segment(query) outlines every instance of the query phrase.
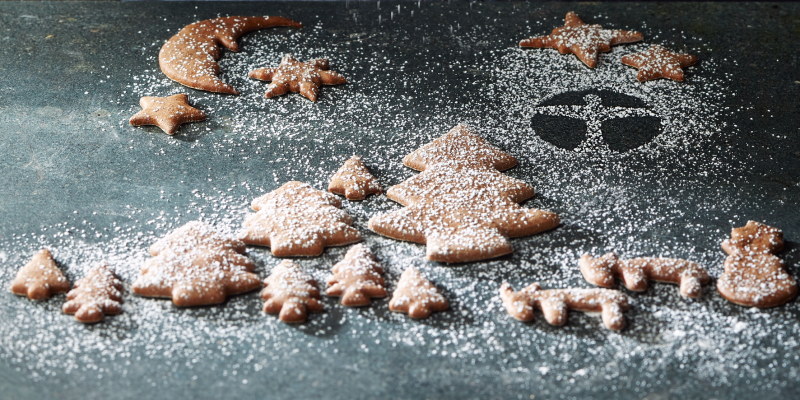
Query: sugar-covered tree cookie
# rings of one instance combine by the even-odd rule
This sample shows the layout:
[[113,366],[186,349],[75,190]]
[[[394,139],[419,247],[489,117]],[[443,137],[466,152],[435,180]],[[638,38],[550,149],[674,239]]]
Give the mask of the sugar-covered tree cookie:
[[711,280],[705,270],[698,264],[687,260],[668,258],[650,258],[618,259],[615,253],[608,253],[598,258],[593,258],[587,254],[583,255],[579,262],[580,269],[585,279],[592,284],[603,287],[610,288],[614,286],[615,277],[621,279],[628,289],[634,291],[643,291],[647,289],[649,279],[654,281],[679,284],[681,296],[691,298],[698,298],[702,292],[702,285],[706,284]]
[[209,225],[194,220],[159,240],[150,247],[150,253],[153,257],[145,262],[141,269],[142,275],[133,283],[132,292],[143,296],[171,298],[176,306],[196,306],[222,303],[227,297],[257,289],[262,285],[257,275],[251,273],[255,267],[255,263],[243,254],[246,248],[243,242],[222,235]]
[[74,288],[67,295],[67,301],[62,308],[65,314],[74,314],[77,320],[83,323],[93,323],[101,321],[105,315],[115,315],[121,313],[122,292],[123,288],[121,282],[107,264],[101,263],[88,272],[86,276],[77,281]]
[[447,134],[405,157],[403,162],[408,166],[423,172],[388,190],[387,196],[407,207],[390,213],[373,216],[369,221],[369,228],[377,233],[397,239],[426,244],[428,260],[452,263],[474,261],[502,256],[514,251],[507,238],[531,235],[554,228],[559,224],[559,217],[553,212],[521,207],[518,203],[528,199],[534,195],[534,189],[522,181],[503,175],[498,169],[508,169],[516,164],[515,158],[489,145],[463,125],[458,125]]
[[41,249],[25,266],[18,271],[16,277],[12,282],[11,289],[12,293],[21,296],[26,296],[31,299],[36,300],[43,300],[48,298],[55,294],[69,291],[70,283],[56,264],[50,251],[46,249]]
[[541,309],[545,319],[549,324],[559,326],[563,325],[567,322],[568,310],[572,309],[587,312],[601,312],[604,325],[610,330],[622,330],[625,325],[624,311],[630,309],[626,296],[617,290],[603,289],[558,289],[542,290],[538,283],[534,283],[516,293],[508,283],[503,283],[500,289],[500,295],[507,312],[516,319],[522,321],[531,321],[534,316],[533,309],[537,308]]
[[325,293],[329,296],[341,296],[341,303],[346,306],[365,306],[370,304],[370,299],[385,297],[387,292],[384,286],[383,269],[375,260],[373,255],[369,248],[362,244],[357,244],[347,252],[344,259],[332,267],[333,274],[328,280],[329,287]]
[[263,310],[268,313],[279,313],[280,320],[286,323],[298,323],[306,321],[308,312],[321,312],[325,309],[320,301],[321,297],[315,280],[301,269],[298,265],[288,260],[284,260],[273,269],[270,275],[264,282],[265,287],[261,292],[261,296],[265,301]]
[[450,306],[446,299],[431,282],[426,279],[416,268],[409,267],[402,273],[389,305],[390,311],[407,313],[412,318],[419,319],[429,317],[433,311],[444,311]]
[[328,190],[333,193],[343,195],[349,200],[363,200],[368,194],[378,194],[382,193],[382,189],[376,178],[372,176],[360,156],[354,156],[349,159],[344,164],[331,179]]
[[732,230],[731,238],[723,241],[722,247],[728,255],[724,263],[724,271],[717,282],[717,289],[724,298],[732,302],[743,306],[764,308],[782,305],[797,295],[798,289],[794,278],[787,273],[783,260],[774,255],[783,249],[783,234],[781,230],[755,221],[748,221],[747,225]]
[[274,191],[253,200],[251,206],[258,213],[248,216],[239,238],[247,244],[270,247],[273,255],[278,257],[299,256],[316,256],[321,254],[326,246],[335,246],[344,245],[360,241],[362,237],[358,231],[352,227],[353,219],[341,207],[341,201],[333,194],[314,189],[306,183],[293,181],[285,184]]

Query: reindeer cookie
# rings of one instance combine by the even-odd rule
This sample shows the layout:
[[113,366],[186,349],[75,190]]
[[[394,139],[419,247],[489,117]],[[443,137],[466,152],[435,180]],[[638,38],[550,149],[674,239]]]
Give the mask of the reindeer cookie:
[[584,277],[588,282],[601,287],[610,288],[614,286],[615,278],[620,278],[628,289],[634,291],[643,291],[647,289],[649,279],[654,281],[679,284],[681,295],[688,298],[698,298],[702,292],[701,286],[709,282],[710,278],[705,270],[696,263],[686,260],[667,258],[638,258],[623,260],[618,259],[615,253],[608,253],[601,257],[593,258],[587,254],[583,255],[579,262],[580,269]]
[[781,305],[794,298],[798,291],[796,282],[787,272],[783,261],[775,256],[783,247],[783,234],[781,230],[755,221],[748,221],[747,225],[732,230],[731,238],[723,241],[721,246],[728,255],[724,263],[724,271],[717,283],[717,289],[724,298],[732,302],[743,306],[765,308]]
[[560,289],[542,290],[538,283],[534,283],[516,293],[508,283],[503,283],[500,289],[500,295],[506,309],[511,316],[520,321],[531,321],[533,317],[533,309],[538,308],[542,310],[545,320],[552,325],[560,326],[566,324],[568,310],[573,309],[586,312],[601,312],[603,321],[607,328],[613,330],[622,330],[625,325],[624,311],[630,309],[626,296],[617,290],[601,289]]
[[52,295],[69,291],[70,284],[62,272],[58,268],[50,251],[46,249],[42,249],[22,268],[18,272],[15,278],[12,282],[11,291],[15,294],[21,296],[26,296],[33,300],[43,300],[51,297]]

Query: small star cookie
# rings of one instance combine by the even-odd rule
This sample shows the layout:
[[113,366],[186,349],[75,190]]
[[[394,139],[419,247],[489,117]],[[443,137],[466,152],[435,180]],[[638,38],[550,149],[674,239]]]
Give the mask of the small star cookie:
[[333,193],[343,195],[349,200],[363,200],[368,194],[378,194],[382,193],[382,189],[376,178],[372,176],[360,156],[354,156],[347,160],[344,164],[331,179],[328,190]]
[[139,100],[143,110],[131,117],[129,121],[131,125],[137,126],[144,125],[155,125],[159,127],[166,133],[173,136],[177,131],[180,125],[189,122],[202,121],[206,119],[206,114],[202,111],[190,106],[188,102],[188,95],[184,94],[178,94],[173,96],[163,97],[143,97]]
[[271,81],[265,95],[268,99],[289,92],[299,92],[312,101],[316,102],[320,87],[324,85],[337,85],[346,83],[346,78],[333,71],[328,71],[330,62],[326,59],[318,59],[307,62],[300,62],[290,55],[285,55],[277,68],[264,68],[255,70],[248,73],[251,78],[267,81]]
[[598,24],[586,24],[571,10],[566,16],[564,26],[554,29],[550,35],[526,39],[520,42],[521,47],[543,48],[547,47],[556,49],[562,54],[573,53],[590,68],[595,68],[597,64],[598,52],[610,52],[610,46],[625,43],[637,42],[643,40],[643,36],[640,32],[619,30],[604,29]]
[[697,62],[697,58],[691,55],[678,53],[673,52],[659,45],[653,45],[651,48],[644,52],[623,56],[621,62],[626,65],[638,68],[637,80],[641,82],[662,78],[666,78],[678,81],[683,81],[684,77],[683,68],[693,65]]
[[15,278],[12,282],[11,291],[15,294],[21,296],[26,296],[33,300],[43,300],[48,298],[55,294],[69,291],[70,286],[69,282],[61,271],[57,266],[50,251],[46,249],[42,249],[22,268],[18,272]]

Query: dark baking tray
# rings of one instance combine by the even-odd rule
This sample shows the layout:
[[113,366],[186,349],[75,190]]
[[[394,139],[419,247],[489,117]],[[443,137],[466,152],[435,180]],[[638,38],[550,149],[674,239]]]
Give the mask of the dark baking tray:
[[[681,300],[674,285],[655,285],[643,293],[626,292],[633,301],[626,330],[612,334],[595,318],[573,312],[566,327],[550,327],[539,317],[528,325],[509,319],[495,295],[502,280],[519,287],[538,280],[548,287],[586,286],[575,264],[581,253],[617,250],[623,256],[670,255],[698,260],[717,278],[724,256],[718,246],[732,228],[753,219],[783,228],[787,244],[782,256],[791,274],[799,276],[800,202],[800,67],[800,6],[795,3],[393,3],[317,3],[0,3],[0,318],[0,398],[124,399],[143,398],[648,398],[797,398],[800,367],[798,302],[767,310],[746,309],[724,301],[710,284],[699,301]],[[402,268],[416,264],[451,299],[452,309],[420,322],[388,312],[386,299],[364,309],[346,309],[325,297],[326,311],[300,326],[287,326],[260,311],[261,300],[252,292],[215,307],[177,310],[170,302],[125,295],[125,313],[88,327],[59,312],[64,295],[36,304],[6,290],[17,269],[40,247],[50,247],[73,282],[96,260],[108,259],[130,287],[150,243],[175,227],[199,217],[230,231],[238,227],[251,199],[289,180],[303,180],[322,188],[339,165],[353,153],[361,154],[386,188],[417,174],[401,165],[401,157],[462,121],[521,161],[508,174],[531,183],[540,193],[525,206],[548,208],[561,214],[564,224],[552,232],[514,240],[515,254],[486,262],[444,265],[424,261],[424,247],[379,237],[366,229],[368,216],[399,207],[382,196],[344,205],[385,267],[391,291]],[[559,56],[552,50],[521,50],[515,45],[521,38],[548,33],[573,9],[588,23],[643,31],[646,42],[698,55],[700,63],[686,70],[687,82],[633,85],[634,72],[609,63],[638,45],[603,55],[597,71],[589,71],[573,55]],[[159,72],[156,57],[161,44],[186,24],[220,15],[282,15],[305,23],[303,30],[271,29],[244,35],[240,54],[223,51],[224,78],[243,90],[240,98],[194,91],[170,81]],[[620,120],[603,131],[623,149],[614,154],[577,154],[569,149],[582,125],[574,120],[533,116],[529,111],[548,104],[580,104],[589,93],[622,107],[651,109],[658,120]],[[266,84],[246,79],[247,68],[276,64],[284,51],[302,58],[330,57],[333,68],[350,79],[347,85],[325,88],[315,105],[295,94],[269,100],[262,98]],[[153,127],[128,127],[140,96],[182,93],[210,115],[207,122],[185,125],[174,138]],[[347,249],[334,247],[321,257],[297,261],[321,282]],[[250,249],[263,277],[278,262],[264,249]]]

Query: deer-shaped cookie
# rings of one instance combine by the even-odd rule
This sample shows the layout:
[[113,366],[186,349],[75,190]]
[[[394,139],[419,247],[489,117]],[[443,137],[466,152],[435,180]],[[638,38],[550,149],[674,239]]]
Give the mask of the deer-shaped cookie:
[[667,258],[647,258],[619,259],[613,251],[598,258],[593,258],[587,254],[583,255],[579,261],[580,270],[587,281],[595,285],[607,288],[614,287],[615,278],[620,278],[628,289],[634,291],[643,291],[647,289],[649,279],[654,281],[679,284],[681,295],[688,298],[698,298],[702,292],[702,285],[706,284],[711,280],[705,270],[699,264],[686,260]]
[[783,234],[781,230],[755,221],[748,221],[747,225],[732,230],[731,238],[723,241],[721,246],[728,255],[724,263],[724,271],[717,283],[717,289],[724,298],[736,304],[751,307],[767,308],[784,304],[795,296],[798,290],[795,280],[787,273],[783,260],[775,256],[783,247]]
[[560,326],[566,323],[569,309],[587,312],[601,312],[604,325],[611,330],[622,330],[625,325],[624,311],[630,309],[626,296],[617,290],[603,289],[560,289],[542,290],[539,284],[535,283],[517,292],[507,283],[503,283],[500,289],[500,296],[507,311],[514,318],[521,321],[531,321],[534,316],[534,307],[542,310],[545,320],[552,325]]

